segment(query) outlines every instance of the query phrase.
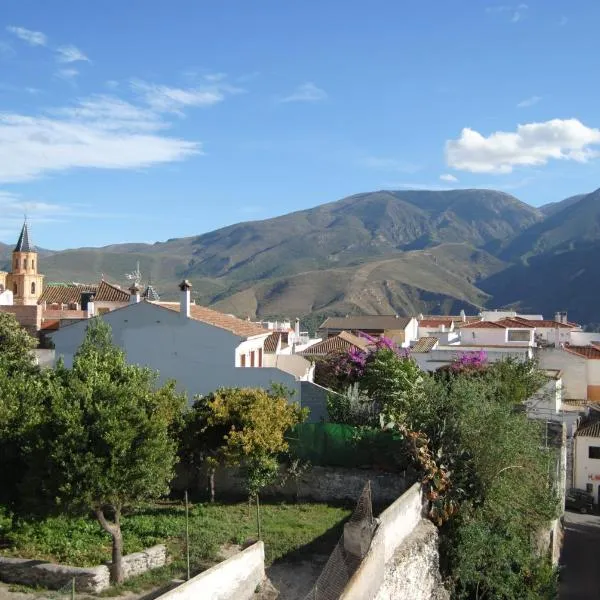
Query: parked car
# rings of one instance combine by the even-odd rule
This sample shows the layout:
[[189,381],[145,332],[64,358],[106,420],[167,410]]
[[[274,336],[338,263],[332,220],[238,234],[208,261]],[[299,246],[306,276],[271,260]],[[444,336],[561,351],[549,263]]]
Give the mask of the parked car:
[[590,493],[584,490],[573,488],[568,490],[566,497],[566,508],[569,509],[576,510],[583,514],[594,511],[594,496]]

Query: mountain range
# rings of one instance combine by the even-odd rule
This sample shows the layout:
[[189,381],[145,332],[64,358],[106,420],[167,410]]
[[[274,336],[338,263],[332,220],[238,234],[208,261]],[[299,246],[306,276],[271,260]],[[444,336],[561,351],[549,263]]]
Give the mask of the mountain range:
[[[472,312],[486,306],[513,306],[525,311],[552,314],[557,310],[568,310],[570,317],[583,323],[600,323],[600,311],[596,297],[600,283],[600,190],[535,208],[506,193],[490,190],[406,191],[365,192],[338,201],[267,220],[241,223],[197,236],[147,244],[126,244],[59,251],[40,250],[40,270],[46,274],[46,282],[96,282],[102,277],[126,285],[124,274],[134,270],[138,261],[145,281],[151,281],[165,299],[177,296],[176,284],[184,277],[192,282],[196,301],[244,317],[308,317],[315,322],[326,315],[356,313],[454,313],[462,308]],[[0,244],[0,268],[9,269],[11,247]]]

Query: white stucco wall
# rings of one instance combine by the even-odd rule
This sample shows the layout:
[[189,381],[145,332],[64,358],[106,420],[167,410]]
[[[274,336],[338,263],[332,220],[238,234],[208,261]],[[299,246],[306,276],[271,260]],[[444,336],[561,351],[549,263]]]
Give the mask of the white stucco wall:
[[563,397],[566,399],[587,399],[587,369],[586,362],[592,362],[561,349],[548,348],[539,350],[537,354],[540,369],[557,369],[562,371],[563,391]]
[[[244,340],[222,329],[183,317],[178,313],[143,301],[106,314],[102,319],[112,326],[114,342],[124,350],[130,363],[143,365],[159,371],[161,382],[171,379],[176,379],[179,391],[186,391],[191,402],[193,395],[210,393],[220,387],[269,387],[274,381],[296,391],[296,398],[300,398],[300,384],[294,376],[273,368],[239,368],[235,367],[236,349]],[[56,357],[62,356],[67,366],[72,364],[73,356],[83,339],[88,322],[82,321],[60,329],[52,335]],[[248,347],[256,346],[256,341],[250,340]]]
[[12,291],[7,289],[0,293],[0,305],[5,306],[11,306],[14,304],[13,299],[13,293]]
[[248,548],[189,580],[177,587],[158,597],[157,600],[250,600],[255,597],[255,590],[263,581],[265,577],[264,554],[264,544],[260,540]]
[[312,376],[314,373],[314,364],[302,356],[294,354],[293,355],[277,354],[268,354],[264,356],[263,366],[277,368],[296,377],[306,381],[312,381]]
[[500,345],[505,343],[506,335],[506,329],[492,329],[466,328],[462,328],[460,331],[462,344]]
[[536,327],[535,332],[535,337],[550,344],[554,344],[569,343],[571,338],[571,330],[566,328],[558,328]]
[[556,416],[561,409],[562,405],[562,391],[563,393],[562,379],[549,379],[543,387],[534,394],[526,402],[528,418],[545,419],[549,419]]
[[575,440],[574,471],[574,479],[575,487],[586,490],[588,484],[592,484],[595,501],[599,502],[600,470],[600,459],[593,459],[589,458],[589,447],[600,447],[600,438],[576,436]]
[[588,345],[594,342],[600,341],[600,333],[596,332],[591,332],[571,331],[570,336],[569,343],[576,346],[583,346]]

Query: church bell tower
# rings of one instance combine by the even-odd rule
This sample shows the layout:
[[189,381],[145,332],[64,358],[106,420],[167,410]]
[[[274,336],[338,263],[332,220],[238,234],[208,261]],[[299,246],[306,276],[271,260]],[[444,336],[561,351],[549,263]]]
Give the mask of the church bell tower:
[[27,221],[25,221],[22,228],[18,241],[12,253],[12,269],[6,279],[6,288],[13,291],[13,301],[15,305],[35,305],[42,293],[44,275],[38,274],[38,256],[34,246],[30,243],[28,227]]

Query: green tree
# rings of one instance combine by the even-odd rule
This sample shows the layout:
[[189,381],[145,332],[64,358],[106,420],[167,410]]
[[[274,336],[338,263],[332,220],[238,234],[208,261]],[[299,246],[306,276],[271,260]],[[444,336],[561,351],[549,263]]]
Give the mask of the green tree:
[[219,452],[227,464],[233,466],[241,466],[244,473],[249,496],[256,501],[260,538],[259,494],[262,489],[274,481],[278,472],[278,457],[290,448],[285,434],[294,426],[306,419],[307,412],[277,393],[254,388],[222,388],[206,398],[206,409],[210,412],[207,421],[209,427],[225,428],[225,432]]
[[25,473],[28,455],[31,450],[31,444],[35,439],[35,431],[42,418],[40,402],[49,383],[48,373],[42,373],[35,363],[32,350],[36,347],[36,341],[19,324],[15,317],[8,313],[0,313],[0,464],[2,472],[2,485],[0,485],[0,502],[12,512],[16,510],[20,497],[19,489]]
[[431,453],[451,476],[450,494],[460,505],[459,513],[442,527],[444,555],[455,599],[485,598],[505,600],[553,598],[554,582],[552,570],[546,557],[536,556],[531,537],[558,515],[558,504],[553,489],[554,453],[543,448],[542,429],[539,423],[530,421],[516,407],[543,383],[543,375],[532,365],[507,361],[490,365],[481,371],[443,372],[427,381],[425,387],[428,400],[410,417],[428,436]]
[[[59,365],[56,370],[56,377],[59,382],[46,402],[46,419],[40,430],[37,459],[32,467],[28,485],[44,491],[60,511],[92,511],[101,526],[112,538],[112,574],[115,582],[123,581],[121,519],[124,509],[140,502],[156,498],[168,492],[177,456],[177,444],[174,433],[186,399],[175,392],[175,385],[171,382],[156,388],[157,374],[146,368],[127,364],[124,352],[112,344],[110,327],[100,320],[93,320],[88,327],[85,339],[75,356],[72,369]],[[46,508],[38,501],[31,509],[38,512]]]
[[411,427],[412,415],[417,414],[426,400],[424,389],[425,375],[414,360],[408,357],[400,355],[396,349],[384,347],[372,352],[367,358],[363,374],[359,382],[360,388],[379,407],[382,424],[387,425],[391,423],[403,423]]

